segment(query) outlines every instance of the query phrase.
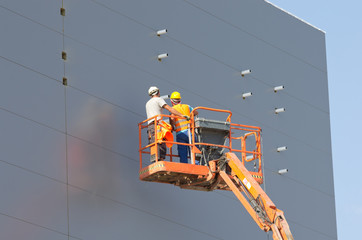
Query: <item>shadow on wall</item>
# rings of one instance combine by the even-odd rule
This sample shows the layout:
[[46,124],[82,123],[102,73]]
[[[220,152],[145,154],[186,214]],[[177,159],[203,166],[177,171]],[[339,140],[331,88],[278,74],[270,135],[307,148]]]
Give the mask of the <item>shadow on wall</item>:
[[87,190],[93,193],[102,195],[113,187],[119,179],[115,179],[111,176],[117,176],[119,173],[118,167],[109,167],[110,160],[119,160],[116,149],[111,148],[118,145],[118,136],[122,135],[126,135],[128,130],[126,128],[122,128],[115,113],[115,109],[108,103],[102,103],[93,99],[88,99],[84,105],[77,114],[74,125],[77,138],[70,137],[68,141],[69,182],[69,183]]

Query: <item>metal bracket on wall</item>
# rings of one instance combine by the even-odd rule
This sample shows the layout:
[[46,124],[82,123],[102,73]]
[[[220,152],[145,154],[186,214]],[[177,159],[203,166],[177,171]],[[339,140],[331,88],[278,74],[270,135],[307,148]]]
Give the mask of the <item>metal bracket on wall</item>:
[[62,58],[64,61],[67,60],[67,53],[64,51],[62,51]]
[[61,16],[65,16],[65,8],[61,7],[63,8],[60,8],[60,14]]

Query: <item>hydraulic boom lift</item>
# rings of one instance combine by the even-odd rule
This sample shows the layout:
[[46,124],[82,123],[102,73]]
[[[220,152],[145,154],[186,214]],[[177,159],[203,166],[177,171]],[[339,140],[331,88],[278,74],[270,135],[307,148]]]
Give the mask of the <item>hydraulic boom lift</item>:
[[[173,184],[182,188],[187,189],[210,191],[218,189],[232,191],[243,205],[260,228],[266,232],[272,231],[274,240],[294,240],[287,222],[282,211],[277,208],[260,186],[263,182],[261,142],[261,129],[257,127],[231,123],[231,112],[226,110],[214,109],[202,107],[196,107],[191,114],[190,125],[191,139],[189,144],[181,143],[159,139],[155,136],[156,141],[152,143],[142,144],[142,130],[147,128],[149,119],[139,123],[139,143],[140,165],[139,176],[141,180],[156,182]],[[190,156],[191,164],[174,162],[173,158],[178,156],[172,153],[172,146],[164,161],[158,161],[159,157],[159,153],[156,146],[164,142],[170,146],[173,144],[180,144],[189,146],[191,150]],[[194,118],[193,114],[195,110],[203,110],[228,114],[226,121],[219,121],[202,118]],[[172,116],[166,115],[159,115],[154,117],[151,124],[155,124],[155,130],[159,126],[163,125],[165,120]],[[147,166],[143,166],[142,156],[146,154],[156,161]],[[249,165],[254,168],[252,172],[248,170]],[[236,148],[233,143],[241,141]],[[196,165],[194,160],[198,160],[200,164]],[[237,155],[242,159],[240,161]],[[197,143],[194,139],[198,139]],[[250,146],[254,147],[250,150]]]

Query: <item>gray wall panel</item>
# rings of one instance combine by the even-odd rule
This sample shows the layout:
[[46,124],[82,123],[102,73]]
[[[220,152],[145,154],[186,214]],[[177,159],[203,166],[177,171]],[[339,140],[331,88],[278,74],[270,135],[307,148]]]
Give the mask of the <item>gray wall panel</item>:
[[[289,224],[290,226],[293,230],[293,235],[295,238],[297,237],[305,239],[314,239],[323,240],[338,239],[334,236],[336,236],[336,233],[324,233],[320,231],[317,229],[312,229],[306,226],[300,225],[301,224],[296,224],[292,221],[289,220]],[[269,239],[273,239],[271,235]]]
[[[10,240],[12,239],[17,240],[48,239],[67,240],[68,236],[52,230],[23,221],[19,219],[14,218],[3,215],[0,214],[0,224],[1,238]],[[70,240],[74,240],[74,238],[70,238]]]
[[[277,172],[278,170],[287,168],[289,171],[287,176],[298,182],[318,190],[334,197],[334,187],[329,183],[333,182],[332,167],[331,160],[332,162],[332,155],[311,147],[302,143],[295,139],[281,134],[267,128],[263,128],[263,143],[264,154],[263,158],[266,171],[272,171]],[[287,146],[287,151],[277,153],[276,148],[281,146]],[[274,139],[278,139],[280,141],[275,143]]]
[[10,10],[15,13],[21,15],[25,16],[31,19],[36,22],[44,25],[54,30],[61,32],[62,28],[62,23],[60,13],[60,9],[62,5],[62,0],[55,0],[51,1],[47,0],[33,0],[21,1],[5,0],[1,0],[1,7]]
[[0,189],[2,193],[0,209],[1,213],[17,218],[63,233],[67,233],[67,208],[66,185],[64,184],[19,168],[0,161]]
[[[328,111],[328,103],[319,101],[321,93],[315,89],[320,89],[314,84],[326,86],[326,76],[324,72],[300,61],[293,56],[287,54],[278,48],[274,48],[264,42],[257,39],[252,35],[247,32],[240,31],[234,27],[221,21],[216,18],[201,11],[184,2],[180,1],[173,2],[167,1],[161,1],[160,5],[167,7],[168,10],[158,15],[152,13],[158,11],[158,5],[148,1],[142,3],[143,8],[136,7],[137,5],[130,3],[120,6],[113,2],[105,5],[133,19],[128,21],[133,24],[132,20],[140,22],[146,22],[148,27],[140,25],[145,28],[150,27],[156,30],[162,25],[170,31],[164,36],[160,37],[159,43],[166,43],[165,39],[169,39],[190,47],[199,52],[215,59],[222,64],[227,64],[233,71],[247,68],[251,68],[255,71],[254,76],[268,85],[280,84],[281,79],[287,78],[290,85],[297,88],[288,88],[290,94]],[[304,79],[313,77],[318,81],[313,81],[313,87],[306,84]],[[321,48],[323,52],[324,40],[310,53],[315,54]],[[146,44],[135,43],[137,47],[152,46],[150,39],[146,39],[148,40]],[[186,61],[190,61],[192,57],[190,54],[188,58],[182,59],[182,63],[174,64],[178,66],[183,66]],[[275,28],[267,27],[263,25],[254,28],[258,29],[262,28],[272,32]],[[294,49],[304,49],[298,56],[305,53],[305,47],[299,45],[297,48],[293,46]],[[328,97],[327,89],[324,87],[323,98]],[[303,94],[304,90],[310,94],[307,100]],[[227,48],[222,48],[218,45],[221,42],[229,47]],[[256,21],[249,20],[244,25],[254,24]],[[324,74],[322,78],[316,78],[314,74]],[[208,78],[208,75],[201,78],[194,78],[202,81]],[[209,76],[212,76],[214,72],[210,66]],[[284,33],[283,37],[293,36],[295,35]],[[164,48],[168,48],[169,53],[173,49],[165,45]],[[314,30],[320,39],[320,32]],[[226,6],[234,6],[234,4],[222,4]],[[184,12],[188,12],[188,17],[185,18]],[[301,72],[300,67],[307,68]],[[317,62],[325,61],[324,57]],[[250,9],[248,14],[254,14]],[[317,59],[314,55],[310,59]],[[102,5],[97,7],[102,10]],[[120,19],[124,17],[118,14]],[[286,42],[294,42],[287,39]],[[223,79],[230,77],[225,75]],[[239,11],[237,16],[241,17]],[[138,36],[134,36],[136,40]],[[133,36],[131,33],[129,37]],[[299,37],[298,40],[303,39]],[[137,62],[139,65],[139,58]]]
[[[61,57],[62,47],[62,39],[60,33],[56,32],[47,28],[28,19],[27,20],[28,14],[25,13],[25,17],[20,16],[3,8],[0,8],[0,28],[2,32],[2,43],[1,56],[9,59],[41,73],[56,79],[60,79],[63,74],[63,66]],[[54,17],[60,20],[59,16]],[[9,23],[11,23],[11,27],[9,27]]]
[[137,120],[141,121],[140,117],[130,117],[130,113],[123,109],[103,101],[72,88],[67,88],[67,109],[68,113],[67,117],[68,123],[68,133],[71,135],[105,148],[110,151],[121,153],[127,156],[131,156],[137,160],[138,142],[138,137]]
[[6,78],[4,78],[5,85],[0,88],[0,107],[21,115],[43,124],[61,131],[65,131],[65,126],[64,121],[65,117],[64,96],[64,89],[60,82],[54,80],[9,61],[0,58],[0,69]]
[[1,121],[0,130],[2,137],[0,140],[0,160],[35,172],[61,181],[66,182],[66,156],[65,135],[52,129],[47,128],[39,124],[20,117],[0,109],[0,117]]
[[[281,207],[285,213],[288,213],[288,219],[295,223],[325,234],[332,237],[336,235],[335,221],[328,221],[325,219],[333,219],[335,215],[334,196],[331,196],[317,190],[304,185],[303,182],[296,182],[286,176],[266,172],[266,186],[268,195],[276,205]],[[306,172],[306,177],[310,176]]]
[[[285,212],[295,239],[337,239],[336,229],[331,152],[328,97],[324,33],[261,0],[225,1],[148,0],[128,1],[108,0],[20,1],[4,0],[0,5],[0,27],[4,33],[0,55],[0,68],[5,80],[0,91],[0,113],[2,137],[0,141],[0,187],[3,193],[0,203],[0,222],[17,226],[20,234],[37,232],[37,239],[59,238],[76,239],[234,239],[242,237],[246,239],[272,239],[260,230],[232,193],[219,191],[209,193],[179,189],[171,185],[143,182],[138,179],[139,164],[137,123],[145,118],[145,103],[149,98],[146,93],[151,84],[160,87],[162,95],[177,91],[181,92],[185,104],[233,110],[233,122],[259,126],[263,129],[266,191],[273,202]],[[23,237],[9,228],[0,232],[0,238]],[[225,115],[200,113],[204,116],[217,119],[226,119]],[[168,52],[170,56],[160,62],[156,60],[157,54]],[[154,31],[168,28],[167,34],[157,38]],[[275,107],[286,107],[286,112],[278,115],[273,113]],[[272,87],[284,84],[285,90],[274,94]],[[239,70],[252,69],[252,74],[242,78]],[[277,175],[276,170],[287,167],[290,171],[285,175]],[[59,55],[64,47],[68,57],[64,64]],[[285,145],[289,148],[286,152],[277,153],[274,148]],[[252,91],[254,96],[243,100],[240,94]],[[66,10],[65,18],[58,14],[63,2]],[[63,74],[68,78],[68,87],[61,86]],[[61,34],[64,19],[65,37]],[[144,164],[148,164],[148,156],[144,156]]]
[[[229,103],[229,109],[233,111],[235,117],[233,121],[240,121],[236,115],[244,115],[249,120],[238,122],[243,124],[258,125],[263,128],[271,128],[288,136],[292,136],[304,143],[328,153],[331,148],[331,144],[327,137],[330,135],[329,114],[328,114],[300,101],[290,97],[282,92],[276,94],[272,91],[268,90],[261,84],[257,82],[251,82],[253,79],[245,79],[249,87],[231,88],[230,93],[223,97],[224,101]],[[254,95],[244,100],[240,97],[236,98],[237,94],[251,91]],[[278,114],[274,113],[275,108],[281,107],[287,108],[285,112]],[[299,131],[301,125],[309,127]]]
[[[213,225],[216,218],[219,221],[227,221],[231,218],[235,219],[236,223],[244,225],[239,231],[251,232],[256,231],[257,227],[250,221],[251,219],[238,201],[228,192],[207,193],[203,192],[182,190],[171,185],[164,185],[152,183],[139,182],[137,173],[139,166],[138,162],[127,159],[117,154],[109,152],[103,149],[75,138],[68,138],[69,148],[69,181],[72,186],[76,186],[87,192],[116,202],[129,208],[135,208],[147,215],[155,215],[177,224],[187,226],[191,228],[195,226],[202,232],[207,232],[216,236],[223,237],[241,233],[233,231],[234,224],[223,227],[223,230],[215,229]],[[214,207],[223,201],[227,206]],[[76,152],[72,153],[71,148],[77,148]],[[196,211],[197,215],[193,215]]]
[[[103,99],[131,111],[130,114],[135,113],[136,116],[141,117],[137,120],[141,121],[145,117],[144,102],[137,99],[142,98],[146,99],[145,93],[150,84],[164,85],[168,84],[171,88],[171,84],[161,80],[157,76],[153,76],[121,61],[69,39],[66,44],[68,49],[72,52],[72,55],[67,63],[67,76],[69,85]],[[125,83],[133,83],[126,86]]]
[[[209,233],[204,233],[195,226],[187,226],[170,221],[157,215],[150,215],[141,210],[128,207],[128,206],[84,192],[71,188],[70,197],[70,211],[71,233],[81,238],[92,240],[102,238],[107,234],[107,239],[118,239],[122,238],[133,239],[179,239],[223,239]],[[99,229],[107,229],[106,232],[99,231]]]
[[[206,1],[201,0],[197,1],[185,1],[195,6],[204,10],[222,20],[237,27],[241,31],[245,32],[254,37],[255,40],[279,49],[287,54],[302,60],[320,69],[325,69],[326,65],[324,41],[324,33],[302,22],[298,19],[262,1],[255,1],[251,0],[243,1],[229,1],[225,3],[218,1]],[[308,38],[304,37],[308,34]]]

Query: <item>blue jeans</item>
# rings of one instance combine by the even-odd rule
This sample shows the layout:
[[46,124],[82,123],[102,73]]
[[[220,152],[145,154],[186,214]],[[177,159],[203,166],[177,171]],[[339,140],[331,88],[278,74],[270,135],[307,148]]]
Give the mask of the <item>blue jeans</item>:
[[[188,163],[188,155],[190,155],[190,147],[185,145],[177,145],[178,153],[178,154],[180,158],[180,163]],[[176,137],[176,141],[180,143],[187,143],[188,145],[189,141],[188,133],[186,130],[185,132],[181,132],[177,133]],[[199,160],[198,162],[196,159],[195,164],[199,164]]]

